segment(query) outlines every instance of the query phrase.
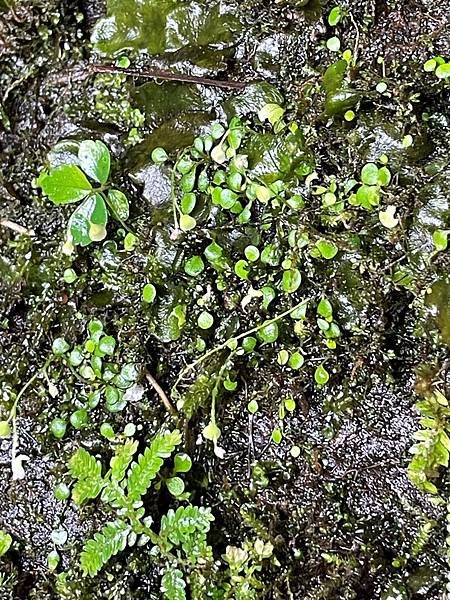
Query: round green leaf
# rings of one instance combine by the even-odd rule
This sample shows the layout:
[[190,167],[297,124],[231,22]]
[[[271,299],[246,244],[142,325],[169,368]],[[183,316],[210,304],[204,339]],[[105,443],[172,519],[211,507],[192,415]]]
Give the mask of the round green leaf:
[[218,140],[218,139],[222,138],[225,133],[225,129],[220,123],[216,123],[212,125],[211,130],[211,135],[214,140]]
[[333,36],[327,40],[326,45],[329,50],[333,52],[338,52],[340,49],[341,43],[339,38],[335,36]]
[[9,438],[11,434],[11,428],[8,421],[4,420],[0,422],[0,439],[2,439]]
[[182,495],[185,489],[185,487],[184,483],[182,479],[178,477],[173,477],[171,478],[166,480],[166,484],[167,488],[172,495],[176,497]]
[[245,248],[244,253],[247,259],[251,262],[255,262],[259,259],[260,253],[257,247],[252,245],[250,245]]
[[378,181],[378,168],[376,164],[372,163],[368,163],[362,168],[361,175],[361,179],[364,184],[369,185],[377,185]]
[[147,303],[153,303],[155,299],[157,294],[156,289],[154,285],[150,283],[147,283],[144,287],[143,289],[142,296],[143,301]]
[[192,168],[190,172],[186,173],[181,179],[179,184],[181,189],[184,193],[187,193],[192,192],[195,186],[196,172],[195,166],[194,168]]
[[269,323],[263,326],[259,330],[257,334],[259,338],[262,342],[268,343],[272,343],[276,341],[278,337],[279,332],[277,322],[273,323]]
[[437,63],[435,59],[433,58],[426,61],[423,66],[425,72],[432,72],[436,69]]
[[100,339],[99,344],[99,350],[103,353],[112,356],[114,353],[116,343],[115,339],[111,336],[105,336]]
[[391,174],[389,169],[385,166],[382,166],[378,171],[378,184],[383,187],[389,185],[389,184],[391,180]]
[[230,189],[226,188],[215,188],[213,192],[213,199],[214,203],[219,205],[225,209],[230,209],[235,203],[238,197],[238,195]]
[[450,63],[445,63],[438,66],[435,72],[436,75],[439,79],[443,79],[450,78]]
[[301,284],[301,280],[302,280],[300,271],[297,269],[289,269],[284,271],[282,279],[282,288],[284,292],[289,293],[293,293],[297,291]]
[[242,260],[237,261],[237,262],[234,267],[234,272],[235,270],[236,275],[242,279],[246,280],[248,279],[249,271],[249,267],[248,262],[242,259]]
[[257,401],[253,399],[253,400],[250,401],[247,406],[248,411],[252,414],[255,414],[258,410],[259,406]]
[[433,234],[433,242],[437,252],[446,250],[448,243],[448,237],[449,231],[447,230],[436,230]]
[[215,242],[213,242],[207,246],[204,251],[205,256],[209,262],[214,262],[218,260],[222,257],[223,253],[223,251],[222,247]]
[[284,404],[287,411],[292,412],[295,410],[296,406],[295,400],[292,398],[287,398],[286,400],[285,398]]
[[127,197],[119,190],[115,189],[111,189],[108,193],[108,204],[114,217],[119,221],[126,221],[129,216],[129,203]]
[[11,535],[2,530],[0,530],[0,556],[2,556],[6,554],[11,546],[13,541]]
[[320,253],[322,257],[328,260],[333,259],[336,255],[338,251],[337,246],[333,242],[328,240],[323,239],[316,242],[316,246]]
[[206,330],[212,327],[214,320],[213,316],[208,312],[206,311],[202,311],[199,316],[197,322],[199,327],[202,329]]
[[56,545],[60,545],[61,546],[65,544],[68,538],[68,534],[66,530],[65,529],[61,527],[61,528],[51,531],[51,538],[52,542]]
[[186,214],[182,214],[180,217],[180,226],[181,230],[186,232],[191,230],[196,227],[196,220],[192,217],[191,216]]
[[104,423],[103,422],[100,428],[100,434],[104,437],[109,440],[113,440],[115,438],[115,434],[113,429],[110,423]]
[[184,473],[189,472],[192,466],[192,461],[188,454],[184,453],[179,453],[175,455],[174,462],[174,473]]
[[69,344],[68,344],[64,338],[60,337],[61,338],[56,338],[53,342],[52,346],[52,350],[55,355],[62,355],[66,353],[70,348]]
[[54,492],[54,497],[58,500],[66,500],[70,495],[70,490],[68,486],[64,483],[62,482],[55,487],[53,494]]
[[255,347],[257,342],[256,338],[252,337],[253,336],[248,336],[243,339],[242,343],[242,347],[244,351],[249,353],[253,351]]
[[288,362],[288,366],[295,370],[296,370],[300,369],[303,365],[305,361],[304,357],[300,352],[296,351],[290,357]]
[[110,154],[108,149],[104,143],[100,141],[89,140],[81,142],[78,153],[80,165],[84,172],[90,177],[99,183],[104,184],[107,182],[110,171]]
[[320,366],[316,368],[314,376],[315,380],[318,385],[325,385],[329,380],[329,374],[323,366],[324,365],[320,365]]
[[278,428],[274,430],[273,431],[271,437],[272,441],[277,445],[281,443],[283,436],[283,435],[280,429]]
[[333,310],[332,306],[330,302],[327,298],[322,298],[318,305],[317,309],[317,313],[323,317],[325,319],[331,319],[332,317]]
[[93,241],[102,241],[106,236],[106,227],[108,216],[106,206],[102,196],[99,194],[94,194],[85,200],[74,212],[70,217],[68,226],[73,242],[82,246],[86,246]]
[[80,429],[84,427],[87,423],[89,419],[88,413],[86,409],[80,409],[73,412],[70,417],[70,422],[75,429]]
[[330,26],[335,26],[338,24],[342,17],[342,11],[341,7],[337,6],[335,6],[330,12],[328,18],[328,22]]
[[194,209],[196,204],[196,197],[195,193],[191,192],[183,195],[180,205],[181,211],[186,214],[190,214]]
[[57,551],[53,550],[48,553],[47,558],[47,565],[50,572],[52,572],[56,570],[60,561],[60,557]]
[[277,358],[277,362],[282,366],[286,365],[289,359],[289,352],[284,349],[283,349],[279,351]]
[[380,192],[378,186],[370,186],[363,184],[365,185],[361,185],[356,194],[357,200],[360,205],[369,210],[373,207],[378,205],[380,201]]
[[67,425],[66,421],[60,418],[57,418],[53,419],[50,425],[50,430],[54,437],[58,439],[60,439],[64,436],[66,431]]
[[197,276],[202,273],[205,267],[203,260],[200,256],[193,256],[187,260],[184,266],[184,269],[187,274],[193,277]]
[[70,284],[76,281],[78,277],[76,273],[73,268],[64,269],[63,278],[66,283]]
[[168,160],[169,158],[166,152],[163,148],[159,147],[158,147],[153,150],[153,151],[151,155],[151,158],[154,163],[158,165],[162,164]]

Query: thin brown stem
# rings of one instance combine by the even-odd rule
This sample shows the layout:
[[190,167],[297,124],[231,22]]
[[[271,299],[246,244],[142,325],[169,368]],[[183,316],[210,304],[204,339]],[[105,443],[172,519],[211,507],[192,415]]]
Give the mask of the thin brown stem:
[[21,235],[32,235],[33,231],[29,230],[26,228],[7,219],[1,219],[0,221],[0,225],[9,229]]
[[177,414],[176,410],[171,403],[168,397],[164,391],[152,375],[147,371],[146,371],[145,375],[148,382],[149,382],[160,398],[163,404],[169,413],[173,416]]
[[136,77],[147,79],[157,79],[167,81],[172,81],[182,83],[188,83],[234,90],[242,90],[250,84],[242,82],[217,80],[190,75],[179,74],[164,70],[158,69],[140,69],[142,70],[96,64],[92,64],[88,67],[94,72],[99,73],[122,74],[127,76]]

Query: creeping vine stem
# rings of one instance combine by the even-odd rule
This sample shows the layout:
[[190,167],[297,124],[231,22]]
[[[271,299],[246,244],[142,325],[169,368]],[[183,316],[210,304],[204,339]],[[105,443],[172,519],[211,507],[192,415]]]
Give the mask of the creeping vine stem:
[[171,393],[172,397],[175,398],[179,397],[178,387],[187,374],[210,357],[227,348],[234,351],[234,346],[239,340],[259,331],[265,327],[279,321],[297,310],[308,301],[303,299],[300,303],[271,319],[267,320],[262,323],[236,336],[232,336],[225,341],[204,354],[192,363],[186,366],[180,373],[175,383],[172,388]]

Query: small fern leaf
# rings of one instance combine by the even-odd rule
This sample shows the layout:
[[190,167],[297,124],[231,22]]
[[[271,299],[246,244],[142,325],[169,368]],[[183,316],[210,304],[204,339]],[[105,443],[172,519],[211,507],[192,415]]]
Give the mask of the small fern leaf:
[[186,506],[180,506],[175,512],[172,508],[161,518],[160,536],[175,545],[182,545],[191,540],[189,539],[195,537],[198,541],[202,541],[206,540],[206,536],[210,529],[210,524],[214,519],[210,508],[198,507],[190,505]]
[[70,474],[76,479],[97,479],[101,478],[101,471],[102,467],[100,462],[95,459],[91,454],[81,447],[71,458],[69,462],[69,466]]
[[137,441],[128,440],[123,445],[116,447],[115,453],[110,462],[112,479],[120,482],[125,476],[127,470],[137,449],[138,445]]
[[102,501],[109,504],[114,507],[118,508],[127,506],[127,504],[124,490],[120,487],[120,483],[114,480],[110,480],[105,486],[101,498]]
[[176,429],[175,431],[158,434],[143,454],[139,455],[137,462],[134,462],[129,469],[127,483],[128,496],[131,500],[136,501],[140,499],[146,493],[150,486],[152,481],[156,476],[160,470],[163,464],[163,459],[169,457],[174,450],[181,442],[181,433]]
[[125,522],[118,520],[104,526],[101,531],[95,534],[93,538],[86,543],[80,557],[80,564],[84,575],[94,576],[106,565],[110,558],[125,549],[130,528]]
[[101,479],[83,479],[78,481],[74,486],[72,492],[72,497],[75,504],[80,505],[88,499],[93,499],[97,497],[101,491],[104,486],[104,480],[100,478]]
[[179,570],[168,567],[163,575],[161,585],[161,590],[163,593],[163,597],[167,600],[186,600],[186,591],[185,593],[186,584],[183,578],[183,573]]

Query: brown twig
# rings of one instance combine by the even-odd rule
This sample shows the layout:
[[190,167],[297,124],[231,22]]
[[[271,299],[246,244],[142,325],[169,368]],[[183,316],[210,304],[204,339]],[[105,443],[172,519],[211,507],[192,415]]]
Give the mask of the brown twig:
[[147,380],[151,385],[158,395],[168,412],[172,415],[178,415],[176,410],[171,403],[168,397],[164,391],[152,375],[147,371],[145,375]]
[[92,64],[88,67],[94,72],[99,73],[122,74],[129,76],[150,79],[158,79],[166,81],[172,81],[182,83],[188,83],[221,88],[226,89],[242,90],[249,85],[248,83],[232,81],[215,80],[196,76],[179,74],[164,70],[156,69],[143,69],[141,70],[96,64]]
[[31,235],[35,232],[26,228],[7,219],[1,219],[0,221],[0,225],[9,229],[19,234],[24,235]]

